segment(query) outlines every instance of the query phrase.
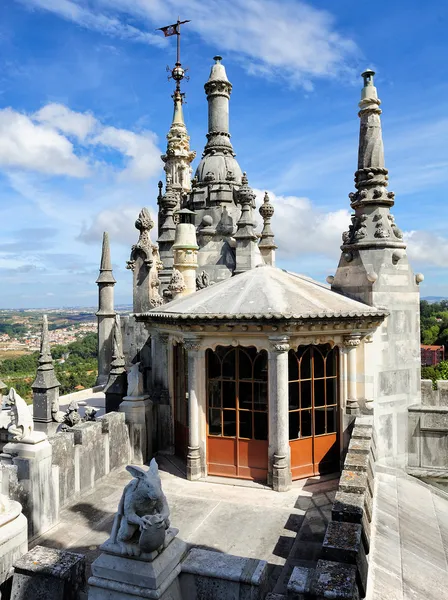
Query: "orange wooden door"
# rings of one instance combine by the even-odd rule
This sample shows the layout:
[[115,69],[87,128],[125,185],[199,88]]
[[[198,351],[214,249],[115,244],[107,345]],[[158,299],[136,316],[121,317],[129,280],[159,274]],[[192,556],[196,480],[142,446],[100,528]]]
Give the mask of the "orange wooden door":
[[207,452],[208,474],[215,475],[260,480],[265,480],[267,475],[268,434],[267,362],[267,353],[263,351],[258,354],[255,348],[229,347],[218,347],[215,351],[207,350]]
[[332,472],[339,469],[338,433],[338,350],[327,345],[319,346],[301,346],[296,352],[291,350],[289,354],[289,432],[291,452],[291,462],[292,478],[295,479]]

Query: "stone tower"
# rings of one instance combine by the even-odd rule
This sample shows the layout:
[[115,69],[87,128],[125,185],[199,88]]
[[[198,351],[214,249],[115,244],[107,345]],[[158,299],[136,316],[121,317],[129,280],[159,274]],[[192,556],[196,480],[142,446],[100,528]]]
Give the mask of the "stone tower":
[[112,269],[108,233],[104,231],[103,238],[102,251],[99,276],[96,282],[98,284],[99,296],[98,310],[96,314],[98,325],[98,372],[97,385],[105,385],[108,378],[112,358],[113,340],[113,329],[115,320],[114,299],[114,288],[116,281],[113,276]]
[[235,269],[235,254],[231,239],[236,231],[236,227],[241,211],[236,194],[241,184],[242,173],[230,140],[229,123],[229,102],[232,86],[227,77],[226,71],[220,56],[215,56],[209,79],[204,86],[208,103],[208,129],[206,146],[192,182],[192,189],[187,202],[187,207],[195,212],[199,250],[198,255],[198,270],[206,273],[213,282],[230,277]]
[[[374,374],[369,381],[357,379],[358,390],[363,389],[365,398],[361,398],[359,403],[361,410],[373,407],[380,457],[387,457],[394,462],[401,462],[404,458],[406,447],[406,414],[408,405],[419,402],[420,394],[420,358],[419,283],[423,277],[414,275],[409,263],[402,233],[396,224],[390,210],[394,203],[394,193],[387,190],[389,173],[385,167],[380,114],[380,105],[373,79],[375,72],[368,70],[362,74],[364,81],[359,105],[360,129],[358,160],[358,168],[355,174],[355,192],[349,195],[353,212],[349,230],[343,234],[342,254],[332,285],[332,289],[372,306],[386,308],[391,314],[373,336],[372,343],[363,345],[358,357],[358,366],[364,360]],[[365,368],[359,368],[358,373],[364,373]]]

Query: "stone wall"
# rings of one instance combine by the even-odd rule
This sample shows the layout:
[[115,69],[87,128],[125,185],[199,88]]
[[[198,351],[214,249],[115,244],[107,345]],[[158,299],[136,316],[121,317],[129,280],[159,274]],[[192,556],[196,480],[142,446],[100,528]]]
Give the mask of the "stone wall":
[[295,567],[288,583],[288,598],[296,599],[309,598],[340,598],[356,600],[365,597],[368,572],[368,556],[370,548],[370,529],[372,514],[376,452],[376,442],[372,417],[357,417],[352,433],[332,511],[332,519],[328,525],[322,548],[321,556],[315,569],[303,567]]
[[[14,444],[8,444],[11,454],[1,454],[0,459],[0,491],[22,505],[24,514],[28,520],[28,531],[30,540],[42,534],[57,523],[59,518],[59,509],[79,496],[92,490],[98,481],[112,470],[130,463],[130,451],[129,434],[123,413],[111,412],[94,422],[81,423],[67,431],[58,433],[33,447],[34,454],[20,447],[24,444],[16,444],[18,455],[14,453]],[[39,458],[34,448],[39,449],[40,445],[45,446],[45,461]]]
[[77,495],[85,493],[93,489],[97,481],[106,475],[112,470],[130,463],[130,448],[128,428],[125,422],[125,414],[111,411],[94,422],[79,423],[68,431],[58,433],[49,439],[53,449],[52,458],[52,464],[58,468],[59,491],[59,501],[61,508]]
[[431,380],[422,380],[422,402],[408,407],[408,473],[421,479],[426,482],[442,489],[448,492],[448,381],[437,381],[435,390]]

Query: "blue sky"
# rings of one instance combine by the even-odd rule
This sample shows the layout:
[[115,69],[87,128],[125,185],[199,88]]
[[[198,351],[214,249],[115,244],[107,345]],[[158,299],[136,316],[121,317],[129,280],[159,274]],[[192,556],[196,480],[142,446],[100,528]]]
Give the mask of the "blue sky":
[[413,268],[425,274],[421,295],[448,296],[448,219],[445,207],[448,176],[448,131],[446,70],[448,9],[444,0],[432,0],[430,11],[421,0],[379,0],[374,4],[349,0],[225,0],[2,0],[0,12],[0,307],[94,306],[102,230],[110,233],[117,303],[132,302],[131,274],[124,266],[138,233],[133,224],[141,207],[147,205],[154,214],[166,135],[172,117],[172,82],[167,81],[165,67],[175,62],[175,38],[165,38],[154,29],[175,21],[178,15],[192,20],[183,30],[182,63],[190,68],[185,116],[193,147],[200,157],[205,142],[207,107],[203,87],[215,54],[221,54],[233,87],[231,102],[231,133],[239,163],[260,195],[268,189],[277,210],[272,223],[279,247],[277,264],[322,280],[337,269],[341,233],[349,224],[349,200],[356,164],[359,122],[356,111],[362,83],[359,73],[367,67],[377,70],[376,83],[382,103],[386,163],[397,202],[393,210],[398,226],[405,231]]

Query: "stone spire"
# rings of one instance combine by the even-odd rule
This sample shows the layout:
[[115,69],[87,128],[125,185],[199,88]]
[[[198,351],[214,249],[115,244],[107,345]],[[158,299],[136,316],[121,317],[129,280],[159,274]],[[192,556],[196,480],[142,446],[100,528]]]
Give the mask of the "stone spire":
[[246,173],[243,173],[242,184],[238,192],[238,200],[241,206],[241,215],[237,224],[237,231],[234,237],[236,241],[236,263],[235,274],[248,270],[263,262],[257,244],[257,236],[254,230],[255,223],[253,216],[253,208],[255,204],[255,194],[252,189],[248,184]]
[[106,413],[118,410],[120,404],[126,394],[127,386],[127,382],[122,337],[120,316],[115,314],[113,333],[113,349],[111,366],[107,382],[104,390],[106,399]]
[[275,266],[275,251],[277,247],[274,240],[274,234],[271,227],[271,220],[274,213],[274,208],[270,201],[268,193],[265,192],[263,203],[259,208],[259,212],[263,219],[263,227],[259,244],[259,248],[264,260],[265,264]]
[[159,277],[161,285],[161,291],[162,297],[171,279],[174,259],[173,248],[176,232],[176,225],[174,221],[174,212],[178,206],[178,198],[173,188],[170,176],[168,174],[165,194],[160,198],[160,212],[164,214],[163,222],[159,231],[159,236],[157,241],[159,245],[160,259],[163,265],[163,269],[159,272]]
[[[387,190],[388,180],[388,171],[385,166],[381,124],[380,115],[381,115],[380,102],[373,79],[375,73],[367,69],[362,75],[364,82],[359,105],[360,129],[358,157],[358,168],[355,174],[355,184],[356,192],[349,194],[352,208],[354,212],[349,230],[343,234],[343,244],[342,248],[347,254],[347,259],[354,246],[359,247],[385,246],[400,249],[406,249],[402,233],[395,223],[394,218],[390,213],[390,209],[394,204],[394,193]],[[403,253],[397,252],[396,257]]]
[[163,305],[163,300],[160,295],[159,291],[160,283],[158,273],[163,267],[160,258],[158,245],[151,243],[150,232],[155,226],[148,209],[144,207],[140,212],[135,224],[140,233],[138,242],[132,246],[130,258],[127,262],[127,268],[132,270],[133,274],[133,309],[135,313],[139,313],[146,312],[157,306]]
[[110,363],[112,356],[112,332],[115,314],[114,305],[114,286],[116,281],[113,276],[108,233],[104,232],[103,236],[101,260],[100,265],[100,272],[96,282],[98,286],[99,295],[98,310],[96,314],[98,325],[98,372],[97,385],[103,385],[106,383],[110,367]]
[[373,80],[374,72],[368,69],[362,75],[364,81],[359,106],[360,127],[358,165],[355,175],[355,192],[349,195],[353,212],[349,230],[343,234],[340,260],[334,278],[330,278],[333,290],[373,306],[387,309],[390,314],[372,337],[371,344],[360,343],[353,361],[367,361],[374,373],[370,380],[364,380],[363,371],[358,373],[350,398],[341,399],[347,410],[355,405],[362,412],[373,411],[378,440],[378,456],[400,461],[406,452],[406,437],[403,426],[407,418],[407,407],[420,401],[420,360],[419,283],[422,278],[414,275],[407,256],[402,234],[389,210],[394,204],[394,193],[387,190],[388,172],[385,166],[378,95]]
[[184,95],[177,88],[172,97],[174,102],[174,109],[172,122],[167,137],[167,151],[161,158],[165,164],[164,168],[166,175],[166,182],[170,176],[173,189],[176,193],[178,201],[178,209],[180,200],[183,195],[191,190],[191,177],[192,171],[191,164],[196,155],[195,151],[190,150],[190,140],[184,120],[183,113],[183,101]]
[[49,342],[48,325],[47,315],[43,315],[41,341],[37,372],[36,377],[32,385],[33,395],[33,418],[36,430],[49,434],[54,433],[56,429],[57,425],[61,420],[59,413],[59,390],[60,384],[55,375],[53,360],[51,354]]

